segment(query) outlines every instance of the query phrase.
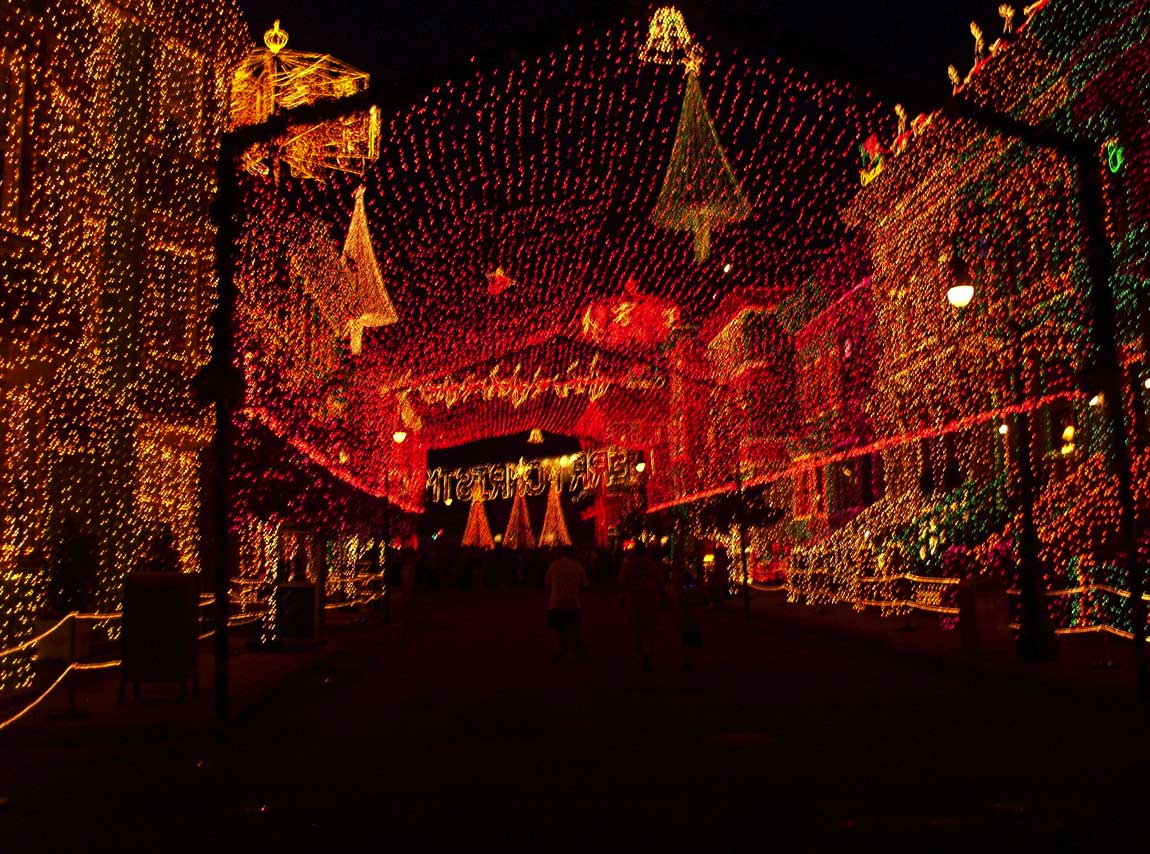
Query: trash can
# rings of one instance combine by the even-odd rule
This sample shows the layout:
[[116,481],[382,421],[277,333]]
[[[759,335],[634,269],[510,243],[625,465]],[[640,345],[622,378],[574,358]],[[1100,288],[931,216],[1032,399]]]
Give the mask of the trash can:
[[122,703],[127,682],[133,682],[136,697],[142,681],[171,681],[179,683],[181,696],[185,694],[187,681],[191,679],[194,693],[198,690],[199,638],[199,578],[196,574],[173,572],[132,572],[125,576],[121,642],[122,652],[120,698]]
[[970,654],[995,653],[1007,653],[1013,648],[1013,639],[1010,627],[1010,613],[1006,585],[998,579],[976,576],[961,583],[958,590],[960,639],[963,652]]

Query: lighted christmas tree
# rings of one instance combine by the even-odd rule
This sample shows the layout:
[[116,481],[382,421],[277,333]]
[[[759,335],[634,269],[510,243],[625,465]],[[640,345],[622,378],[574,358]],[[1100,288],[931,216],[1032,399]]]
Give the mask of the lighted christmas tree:
[[503,539],[503,548],[514,549],[535,549],[535,543],[523,490],[523,481],[519,479],[516,486],[516,490],[511,513]]
[[705,261],[710,255],[711,233],[715,227],[745,219],[750,214],[750,205],[728,162],[705,103],[695,70],[688,64],[686,89],[670,160],[652,218],[653,222],[662,228],[693,232],[696,261]]
[[647,42],[639,52],[641,62],[685,66],[687,83],[671,156],[652,218],[655,224],[666,229],[693,232],[696,261],[702,262],[709,258],[711,233],[715,227],[745,219],[750,211],[750,205],[727,160],[704,100],[697,76],[703,62],[703,52],[691,37],[681,13],[675,7],[663,7],[655,11],[650,23]]
[[547,506],[541,532],[539,536],[539,546],[546,547],[567,546],[572,544],[560,503],[560,495],[557,481],[553,478],[549,493]]
[[494,545],[484,501],[482,487],[473,488],[471,506],[461,545],[465,547],[473,547],[487,549],[493,549]]

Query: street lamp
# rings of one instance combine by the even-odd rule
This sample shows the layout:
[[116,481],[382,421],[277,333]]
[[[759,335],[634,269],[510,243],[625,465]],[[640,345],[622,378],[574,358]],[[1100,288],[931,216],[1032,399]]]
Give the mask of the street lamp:
[[[1024,376],[1023,332],[1014,312],[1010,311],[1005,325],[1010,333],[1012,402],[1016,411],[1011,417],[1013,424],[1003,422],[997,430],[1014,449],[1014,460],[1017,471],[1018,503],[1020,517],[1018,550],[1021,611],[1018,652],[1020,658],[1033,661],[1051,660],[1055,657],[1054,638],[1046,607],[1042,569],[1038,559],[1039,539],[1034,519],[1035,484],[1031,460],[1032,441],[1029,415],[1025,408],[1026,394]],[[956,257],[952,262],[954,281],[947,293],[949,304],[962,311],[973,300],[975,289],[966,264]]]
[[953,281],[947,292],[947,299],[951,306],[958,309],[966,308],[971,302],[975,294],[975,289],[967,266],[956,254],[951,263],[952,267]]
[[947,298],[949,302],[954,308],[961,309],[966,308],[974,298],[974,287],[969,284],[955,284],[950,287],[947,292]]
[[1112,290],[1113,250],[1106,231],[1106,203],[1096,145],[1093,140],[1077,138],[1048,125],[1032,125],[996,110],[955,97],[943,105],[943,111],[952,117],[969,121],[1004,138],[1020,142],[1035,149],[1056,151],[1074,168],[1077,175],[1076,192],[1084,233],[1084,257],[1088,271],[1089,291],[1088,297],[1093,309],[1091,329],[1095,352],[1091,382],[1103,393],[1098,402],[1106,401],[1108,443],[1117,479],[1117,497],[1119,508],[1117,539],[1123,567],[1129,580],[1136,678],[1139,699],[1145,703],[1150,697],[1150,666],[1146,654],[1146,604],[1143,598],[1144,570],[1138,560],[1138,533],[1134,502],[1131,452],[1127,439],[1126,411],[1123,405],[1122,383],[1125,373],[1120,355],[1116,327],[1116,304]]

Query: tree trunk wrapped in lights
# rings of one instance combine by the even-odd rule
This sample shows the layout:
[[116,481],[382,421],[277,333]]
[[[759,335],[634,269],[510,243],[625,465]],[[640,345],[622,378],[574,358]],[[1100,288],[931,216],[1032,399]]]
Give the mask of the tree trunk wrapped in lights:
[[521,479],[517,483],[511,513],[503,539],[503,547],[509,549],[535,549],[535,541],[532,530],[523,489],[523,483]]
[[696,73],[689,68],[687,74],[687,84],[671,156],[652,218],[653,222],[664,229],[693,232],[696,261],[703,262],[710,256],[711,230],[724,224],[742,221],[750,214],[750,204],[728,162],[706,106]]
[[486,510],[481,485],[476,485],[473,490],[471,507],[461,543],[462,547],[472,547],[490,550],[494,548],[494,543]]
[[560,495],[557,481],[553,479],[549,493],[547,506],[543,523],[538,542],[540,547],[548,547],[567,546],[571,545],[571,540],[560,503]]

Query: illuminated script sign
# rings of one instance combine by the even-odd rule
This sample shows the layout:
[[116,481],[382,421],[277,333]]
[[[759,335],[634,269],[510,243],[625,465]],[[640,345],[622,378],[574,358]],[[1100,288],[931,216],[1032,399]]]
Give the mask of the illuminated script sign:
[[523,460],[450,469],[436,468],[427,470],[426,500],[431,503],[441,502],[449,504],[456,500],[469,501],[476,497],[485,500],[509,499],[514,496],[517,482],[522,481],[525,496],[543,495],[554,479],[561,492],[576,493],[595,490],[603,486],[609,489],[634,486],[638,476],[634,465],[642,458],[638,452],[614,448],[604,448],[555,458]]

